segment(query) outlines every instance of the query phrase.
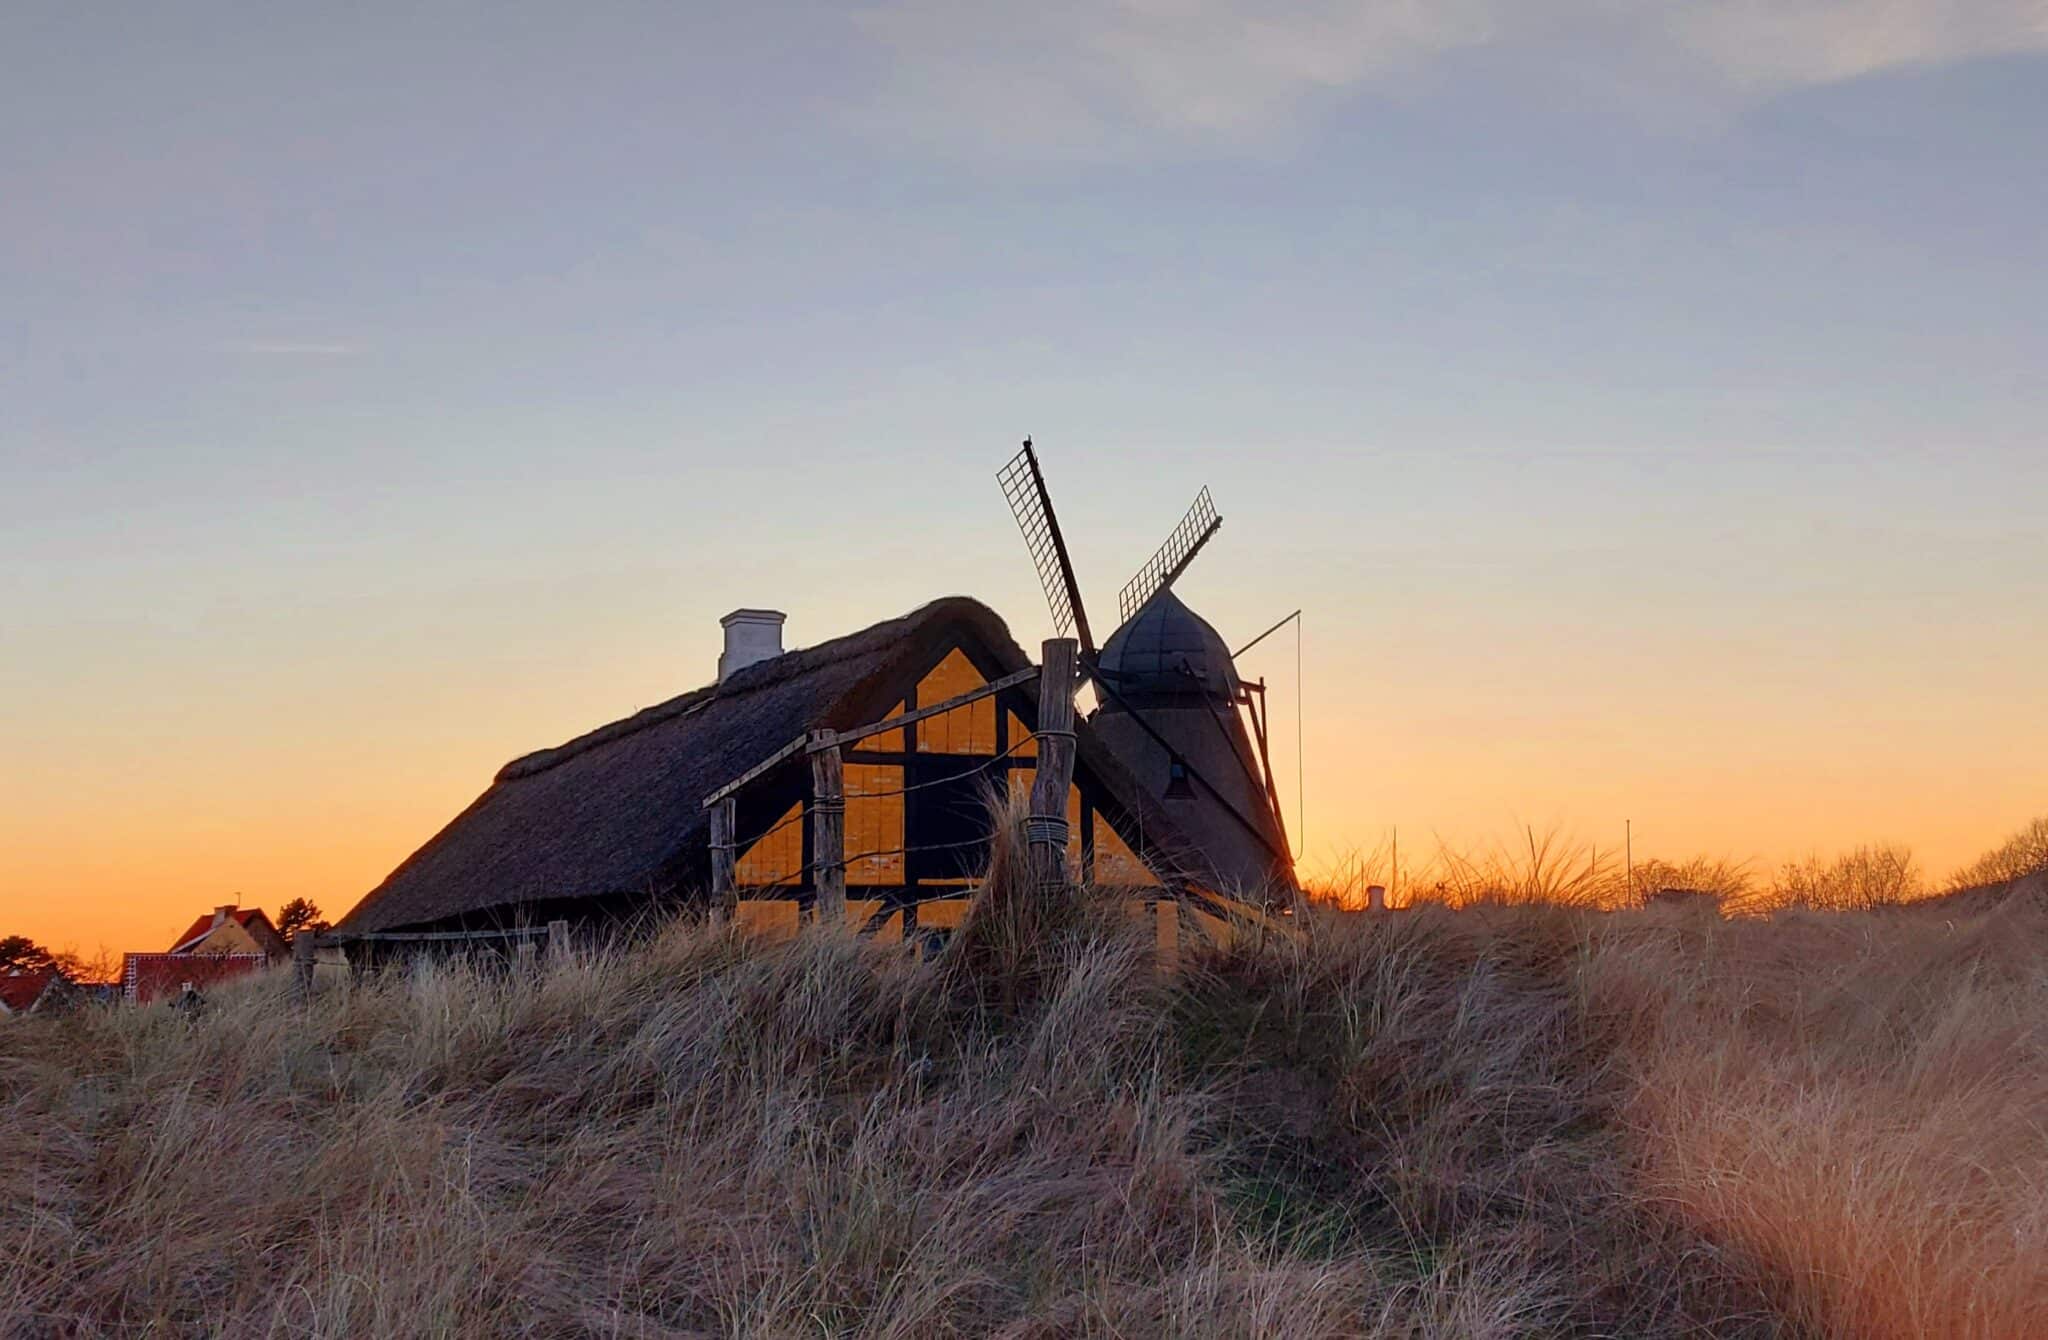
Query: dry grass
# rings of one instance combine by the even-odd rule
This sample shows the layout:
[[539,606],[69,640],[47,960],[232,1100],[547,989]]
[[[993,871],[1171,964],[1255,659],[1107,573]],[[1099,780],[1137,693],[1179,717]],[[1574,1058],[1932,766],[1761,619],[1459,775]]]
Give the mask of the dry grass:
[[1830,913],[1728,923],[1674,909],[1616,914],[1537,905],[1303,917],[1303,935],[1201,956],[1163,983],[1113,911],[1080,896],[1048,907],[1010,866],[948,951],[928,963],[834,933],[766,946],[679,924],[634,949],[587,955],[522,984],[475,963],[419,966],[290,1003],[278,979],[222,994],[202,1016],[112,1009],[0,1029],[0,1334],[968,1336],[2048,1335],[2048,987],[2042,914],[2019,908],[1964,926],[1918,916]]

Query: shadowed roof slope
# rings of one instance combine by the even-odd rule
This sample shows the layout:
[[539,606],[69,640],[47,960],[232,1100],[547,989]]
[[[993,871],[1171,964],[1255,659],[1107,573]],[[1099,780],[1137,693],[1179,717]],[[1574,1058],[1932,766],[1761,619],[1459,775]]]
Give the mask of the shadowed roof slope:
[[[888,693],[946,638],[964,631],[1008,672],[1030,664],[996,613],[968,597],[949,597],[857,633],[748,666],[726,679],[505,765],[490,788],[362,900],[334,929],[362,933],[454,922],[483,923],[512,917],[519,905],[587,898],[669,898],[709,885],[708,818],[701,807],[705,797],[810,728],[848,728],[882,716]],[[1138,789],[1098,742],[1079,741],[1080,758],[1123,797]],[[1172,834],[1171,819],[1147,806],[1144,821],[1152,831]]]

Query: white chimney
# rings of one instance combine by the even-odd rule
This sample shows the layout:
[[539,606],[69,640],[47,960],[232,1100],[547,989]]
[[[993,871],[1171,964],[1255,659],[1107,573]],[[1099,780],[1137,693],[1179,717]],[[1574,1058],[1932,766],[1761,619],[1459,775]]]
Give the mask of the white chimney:
[[775,610],[743,608],[729,613],[720,620],[724,633],[724,648],[718,663],[718,679],[721,684],[733,673],[748,666],[783,654],[782,628],[787,615]]

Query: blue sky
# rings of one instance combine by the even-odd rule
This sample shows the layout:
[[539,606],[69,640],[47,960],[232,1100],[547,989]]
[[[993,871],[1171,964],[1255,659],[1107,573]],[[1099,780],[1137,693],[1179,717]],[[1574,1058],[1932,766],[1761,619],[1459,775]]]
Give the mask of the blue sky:
[[[1260,5],[1157,2],[1034,5],[352,7],[348,10],[16,8],[0,28],[0,584],[0,725],[77,806],[156,805],[174,828],[182,758],[227,738],[249,752],[206,803],[304,784],[293,759],[336,774],[421,749],[422,790],[325,894],[380,875],[510,755],[701,681],[726,607],[779,604],[811,642],[956,589],[996,603],[1027,643],[1045,632],[1036,589],[990,476],[1023,434],[1038,434],[1099,612],[1205,481],[1228,520],[1188,591],[1231,634],[1309,607],[1311,721],[1332,743],[1310,767],[1330,841],[1366,845],[1384,822],[1475,831],[1529,816],[1606,830],[1632,807],[1675,817],[1789,769],[1813,784],[1815,845],[1894,835],[1956,858],[2042,807],[2048,720],[2022,666],[2048,643],[2041,607],[2048,296],[2048,6],[2038,3]],[[1670,839],[1783,855],[1777,801]],[[1938,755],[1976,779],[1966,804],[1915,786]],[[253,805],[234,830],[286,837],[300,818]],[[1880,721],[1916,763],[1892,778],[1869,742]],[[1703,720],[1689,772],[1656,746]],[[46,877],[67,859],[54,841],[17,828]],[[189,884],[244,877],[194,855]],[[50,833],[51,787],[18,780]],[[823,541],[816,518],[839,515],[861,538]],[[1781,748],[1730,746],[1740,721]]]

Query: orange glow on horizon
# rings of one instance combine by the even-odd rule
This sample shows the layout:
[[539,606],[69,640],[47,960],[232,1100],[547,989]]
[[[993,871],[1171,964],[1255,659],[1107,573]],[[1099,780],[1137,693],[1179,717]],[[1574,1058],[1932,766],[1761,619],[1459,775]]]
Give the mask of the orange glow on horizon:
[[[1932,881],[1990,848],[2048,807],[2048,721],[2013,708],[2039,699],[2031,677],[2045,647],[1969,664],[1965,687],[1933,682],[1910,662],[1873,658],[1789,684],[1779,663],[1729,651],[1705,669],[1669,659],[1653,643],[1637,654],[1579,648],[1565,629],[1554,644],[1521,644],[1512,664],[1421,644],[1392,656],[1363,630],[1319,633],[1304,690],[1308,707],[1306,880],[1326,880],[1399,837],[1404,872],[1418,869],[1441,843],[1458,852],[1519,845],[1527,826],[1620,859],[1624,820],[1633,820],[1636,858],[1728,857],[1766,877],[1778,864],[1881,840],[1908,844]],[[309,897],[335,919],[473,800],[505,761],[695,686],[715,659],[715,614],[686,622],[698,639],[677,649],[674,610],[657,609],[636,625],[581,637],[620,650],[608,656],[524,649],[555,646],[572,615],[555,610],[520,644],[498,623],[460,630],[468,660],[421,638],[389,658],[272,659],[218,668],[209,645],[177,650],[192,663],[137,692],[116,681],[117,659],[90,666],[8,720],[11,760],[0,779],[0,931],[83,952],[160,949],[200,912],[231,899],[273,911],[291,897]],[[1275,684],[1274,763],[1291,840],[1299,841],[1292,747],[1292,649],[1268,643],[1244,669]],[[856,614],[831,600],[792,608],[792,621],[814,642],[916,602],[895,594]],[[1258,625],[1241,610],[1212,616],[1220,628]]]

